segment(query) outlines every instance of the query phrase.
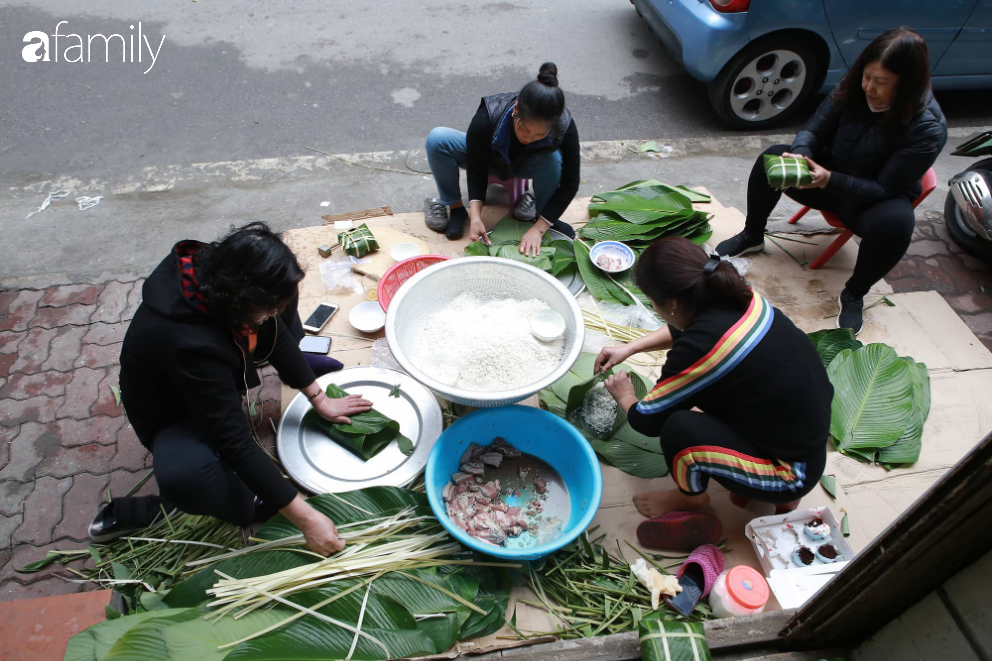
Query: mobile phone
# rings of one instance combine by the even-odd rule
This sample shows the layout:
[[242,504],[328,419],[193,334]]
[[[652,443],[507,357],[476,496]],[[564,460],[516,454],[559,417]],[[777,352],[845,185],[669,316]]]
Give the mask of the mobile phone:
[[331,343],[331,338],[318,336],[305,336],[299,343],[300,350],[306,353],[326,355],[329,351]]
[[307,331],[313,333],[318,333],[338,310],[340,306],[329,303],[322,302],[303,323],[303,328]]

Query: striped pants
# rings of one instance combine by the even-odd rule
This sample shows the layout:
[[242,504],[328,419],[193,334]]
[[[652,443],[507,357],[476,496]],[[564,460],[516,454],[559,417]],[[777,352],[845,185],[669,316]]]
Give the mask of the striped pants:
[[821,450],[802,461],[785,461],[768,457],[767,453],[744,438],[732,427],[720,419],[702,412],[678,411],[669,416],[661,429],[660,440],[671,475],[681,491],[689,496],[704,493],[711,478],[733,492],[760,502],[777,503],[791,502],[809,493],[819,481],[826,464],[826,438]]

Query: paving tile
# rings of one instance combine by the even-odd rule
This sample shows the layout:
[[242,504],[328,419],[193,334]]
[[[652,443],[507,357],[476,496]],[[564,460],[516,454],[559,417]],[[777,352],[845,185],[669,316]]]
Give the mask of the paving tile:
[[948,297],[947,299],[952,308],[960,314],[972,314],[981,312],[992,311],[992,298],[988,294],[978,293],[969,293],[960,295]]
[[87,527],[96,514],[100,504],[104,500],[106,490],[110,482],[110,475],[97,476],[86,473],[76,474],[72,479],[72,486],[63,499],[62,518],[52,535],[53,540],[68,538],[79,541],[84,541],[88,539]]
[[75,364],[76,367],[100,368],[119,364],[119,360],[122,343],[106,345],[90,344],[84,344],[82,350]]
[[55,550],[64,551],[79,548],[80,544],[71,540],[63,540],[59,542],[49,543],[42,545],[18,544],[13,547],[10,560],[0,571],[0,583],[12,580],[25,584],[45,579],[56,574],[65,575],[67,567],[77,567],[82,566],[83,562],[74,562],[64,565],[54,563],[36,572],[22,572],[16,571],[32,563],[43,559],[47,556],[49,551]]
[[43,370],[43,364],[49,358],[50,345],[53,339],[58,335],[58,331],[54,329],[36,329],[31,330],[20,344],[18,348],[17,359],[10,367],[10,373],[22,372],[27,373],[35,373]]
[[98,386],[106,375],[106,369],[78,368],[73,374],[72,380],[67,386],[63,405],[58,409],[57,417],[71,417],[79,419],[90,417],[90,410],[97,401],[99,395]]
[[8,308],[11,303],[16,300],[19,292],[19,290],[5,290],[0,292],[0,321],[3,321],[6,317],[8,312]]
[[17,373],[10,375],[5,385],[0,391],[0,398],[27,399],[38,395],[53,397],[64,395],[66,386],[72,378],[72,374],[67,372],[48,371],[32,374]]
[[114,323],[121,321],[121,315],[127,307],[127,297],[133,286],[133,282],[123,282],[113,281],[106,284],[96,303],[97,308],[91,319],[91,323],[99,322]]
[[88,331],[83,340],[83,344],[111,345],[122,342],[126,333],[129,323],[90,323]]
[[66,448],[60,448],[54,453],[42,459],[36,469],[36,474],[61,478],[87,472],[96,475],[107,474],[110,470],[110,465],[115,453],[115,447],[111,445],[105,445],[97,443],[83,445]]
[[17,361],[17,354],[0,354],[0,377],[4,378],[6,379],[10,371],[11,366]]
[[100,415],[117,416],[123,414],[124,410],[122,405],[118,404],[110,386],[119,387],[120,377],[119,379],[120,369],[119,365],[112,365],[106,369],[106,375],[98,385],[97,400],[90,411],[93,416]]
[[981,314],[967,315],[962,317],[972,331],[977,334],[982,335],[986,335],[992,332],[992,313],[986,312]]
[[71,371],[81,351],[82,339],[88,330],[88,326],[65,326],[57,329],[57,333],[50,343],[48,357],[40,367],[44,370]]
[[63,403],[63,399],[59,397],[54,398],[37,396],[22,400],[8,399],[0,399],[0,426],[13,426],[20,425],[26,422],[49,422],[55,419],[56,412]]
[[69,638],[86,628],[105,620],[105,607],[109,602],[113,591],[105,590],[66,596],[45,597],[15,604],[0,605],[0,621],[5,622],[5,634],[0,640],[0,657],[9,661],[57,661],[63,658]]
[[8,549],[12,547],[12,540],[13,536],[22,523],[22,516],[20,511],[10,515],[5,514],[0,516],[0,549]]
[[93,305],[96,301],[103,288],[102,285],[81,285],[69,285],[57,286],[49,288],[39,302],[37,307],[61,307],[73,304]]
[[29,323],[35,315],[38,301],[43,297],[45,291],[37,290],[20,290],[15,297],[7,306],[6,318],[0,321],[0,330],[26,331]]
[[934,240],[921,240],[912,242],[907,252],[907,255],[914,256],[918,256],[931,257],[935,255],[946,255],[950,252],[948,245],[942,241]]
[[82,591],[82,586],[54,577],[46,579],[25,585],[14,581],[9,581],[0,585],[0,601],[11,601],[65,595],[76,593]]
[[7,464],[10,457],[10,443],[17,437],[20,432],[20,426],[0,426],[0,472]]
[[111,464],[111,469],[124,469],[128,471],[139,471],[145,467],[145,460],[149,454],[148,450],[141,444],[130,424],[125,424],[118,432],[117,437],[116,454]]
[[142,288],[145,281],[143,278],[139,280],[135,281],[131,290],[128,295],[128,304],[122,315],[122,320],[125,321],[132,319],[141,301],[142,292]]
[[70,325],[85,325],[89,323],[91,316],[96,309],[96,305],[87,305],[75,304],[62,307],[51,307],[39,308],[35,315],[29,323],[29,327],[54,328]]
[[42,460],[57,453],[59,449],[59,434],[55,423],[41,423],[29,422],[20,426],[18,435],[9,442],[9,460],[4,468],[0,472],[0,480],[14,480],[22,482],[34,480],[38,466]]
[[[34,486],[34,482],[19,482],[12,480],[0,481],[0,515],[7,516],[20,516],[22,504],[32,491]],[[0,542],[0,548],[4,547]]]
[[14,533],[12,540],[14,544],[27,543],[35,546],[53,542],[53,531],[63,518],[63,498],[73,484],[73,478],[55,479],[48,477],[42,477],[35,480],[35,487],[24,503],[22,524]]
[[115,417],[100,415],[80,420],[69,418],[62,418],[55,423],[59,436],[59,446],[64,447],[71,447],[96,443],[104,445],[116,445],[118,435],[125,422],[124,416],[119,415]]
[[16,354],[20,344],[27,335],[26,331],[17,332],[13,331],[0,331],[0,354]]

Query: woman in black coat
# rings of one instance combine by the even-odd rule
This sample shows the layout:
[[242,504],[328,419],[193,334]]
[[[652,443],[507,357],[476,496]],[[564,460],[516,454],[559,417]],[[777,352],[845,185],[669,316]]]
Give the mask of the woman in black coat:
[[930,89],[928,49],[922,37],[906,27],[882,33],[866,48],[850,70],[790,145],[775,145],[764,152],[755,163],[748,182],[747,215],[744,231],[716,246],[720,255],[734,256],[763,249],[765,224],[782,194],[769,186],[764,170],[763,154],[803,157],[807,161],[814,181],[809,186],[787,189],[784,193],[804,206],[835,213],[861,241],[855,269],[839,297],[838,326],[861,332],[863,317],[863,298],[872,285],[884,277],[902,258],[910,244],[915,222],[912,201],[921,194],[921,179],[935,161],[947,139],[947,123]]
[[191,514],[209,515],[243,526],[279,511],[303,531],[310,550],[325,555],[344,547],[331,520],[307,504],[258,445],[251,420],[243,406],[247,390],[260,384],[255,364],[268,359],[284,383],[305,393],[321,416],[333,422],[350,422],[349,416],[370,410],[371,403],[357,395],[336,399],[326,397],[298,344],[303,332],[296,309],[298,285],[304,274],[290,248],[263,223],[255,222],[235,230],[219,242],[180,241],[143,284],[142,301],[125,335],[120,358],[120,395],[127,415],[141,443],[151,451],[161,497],[115,499],[103,508],[89,528],[92,539],[103,542],[149,524],[159,510],[175,508]]

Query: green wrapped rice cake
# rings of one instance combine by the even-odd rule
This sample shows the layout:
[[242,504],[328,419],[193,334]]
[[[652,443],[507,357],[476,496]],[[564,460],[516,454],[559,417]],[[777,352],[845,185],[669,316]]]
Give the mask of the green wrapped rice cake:
[[376,251],[379,247],[377,240],[369,228],[364,223],[355,228],[347,230],[338,234],[338,242],[346,254],[357,258],[361,258],[368,254]]
[[764,162],[766,175],[770,186],[778,190],[793,187],[809,185],[814,181],[804,158],[800,158],[765,155]]
[[639,636],[642,661],[712,661],[705,635],[702,623],[680,621],[666,621],[656,617],[646,617],[639,622]]

